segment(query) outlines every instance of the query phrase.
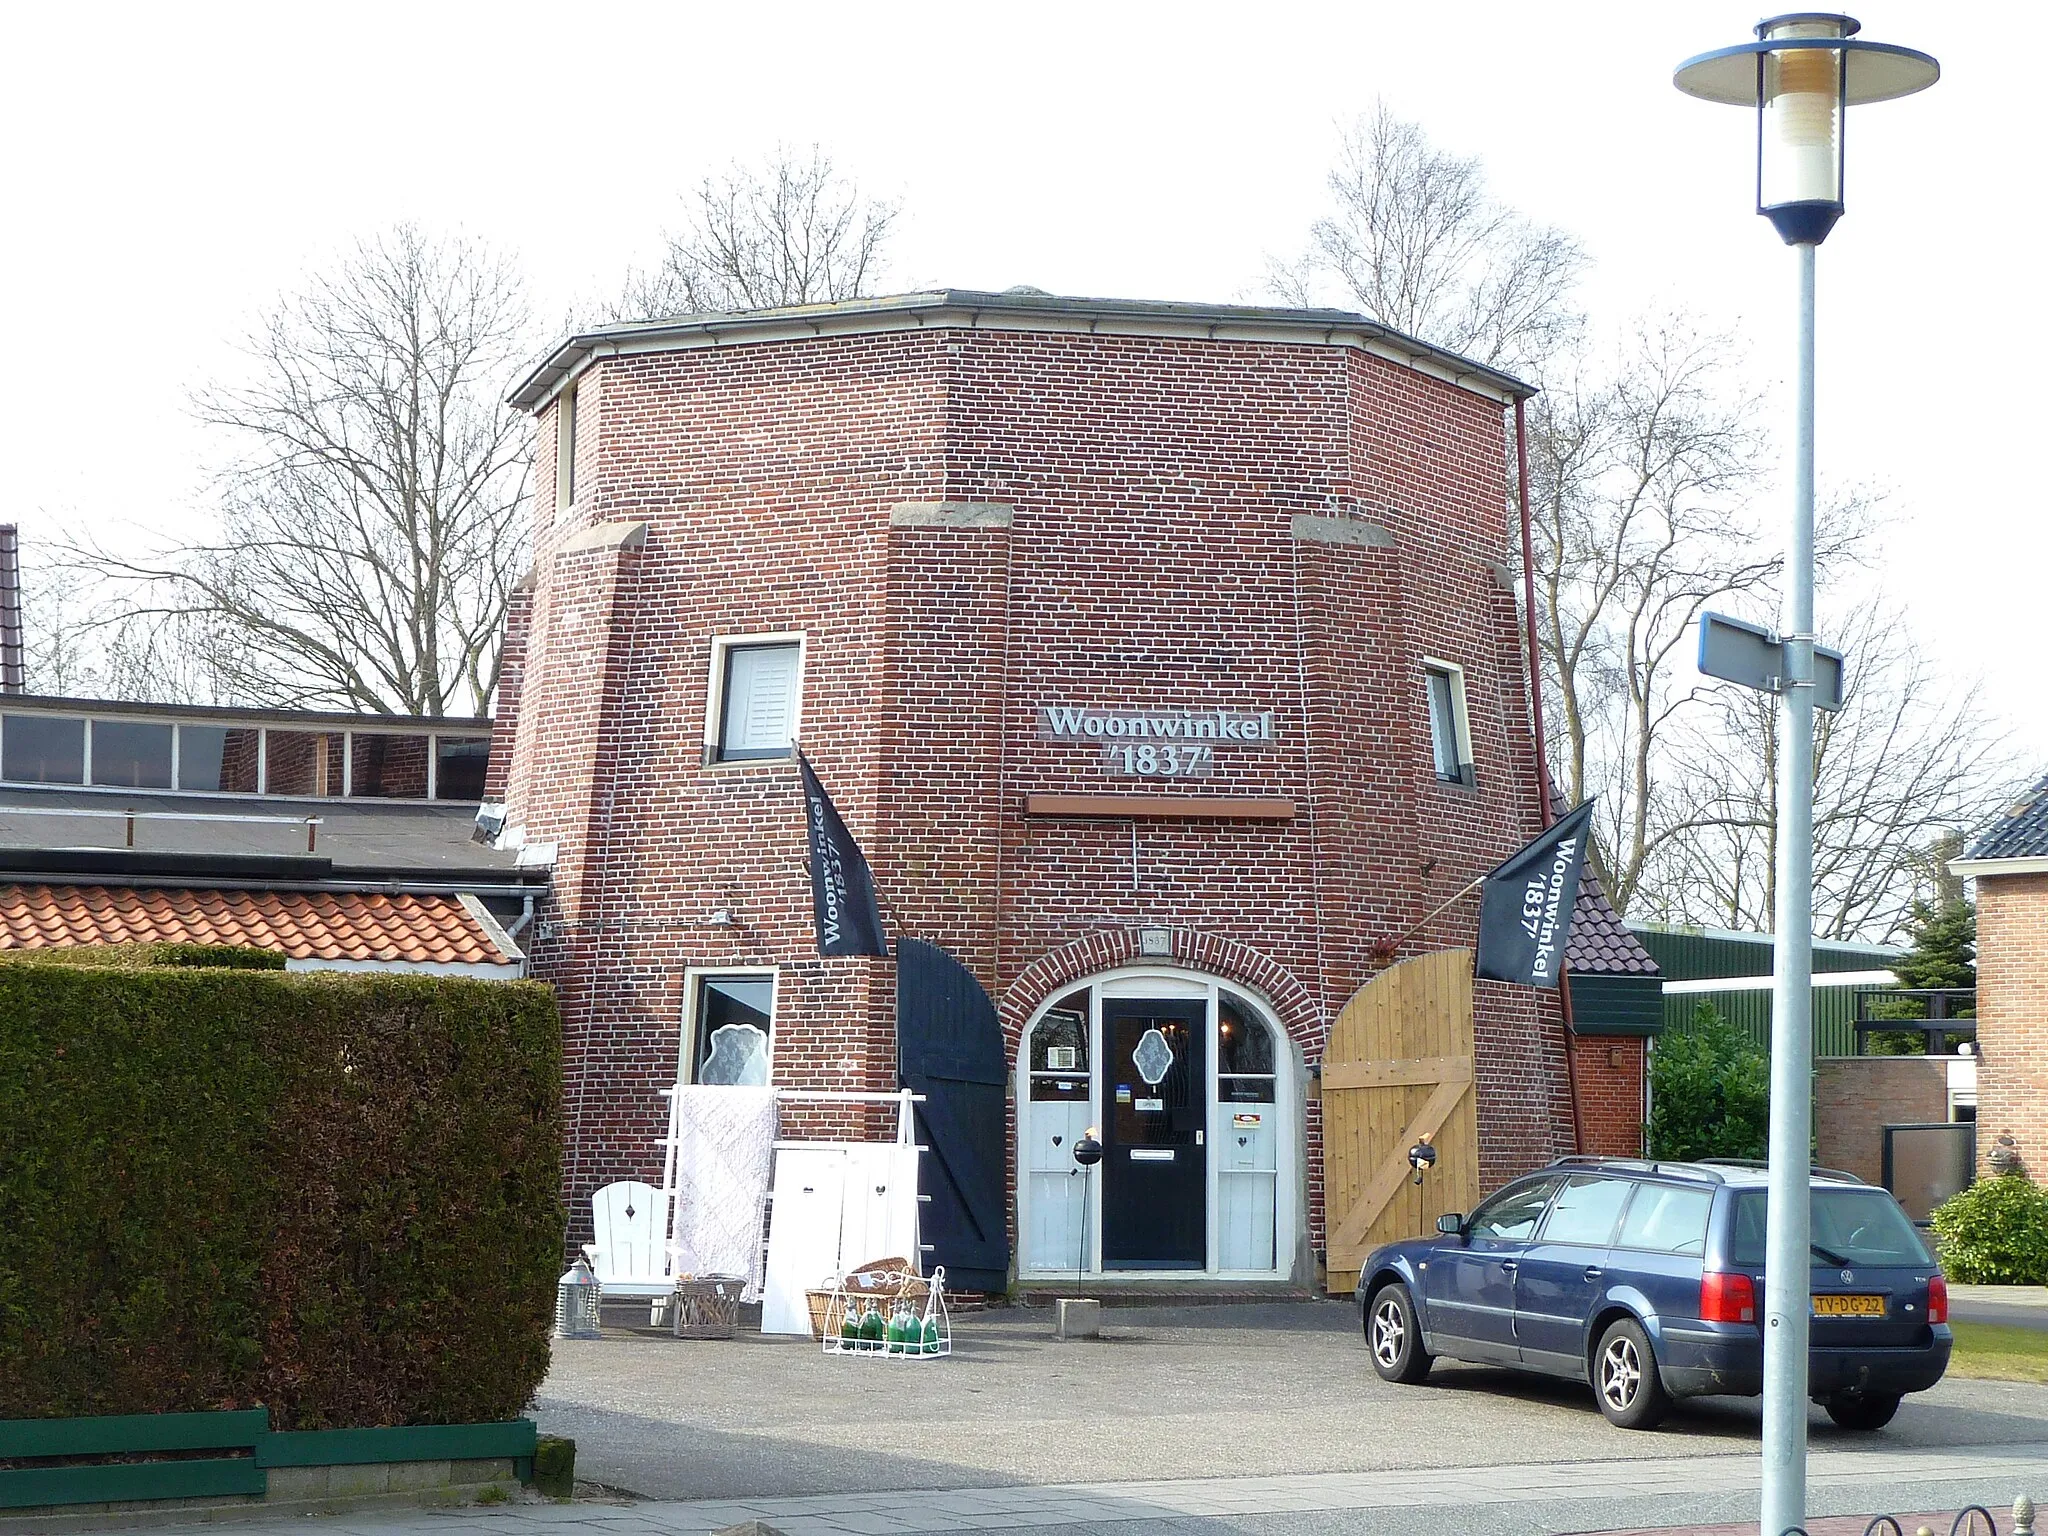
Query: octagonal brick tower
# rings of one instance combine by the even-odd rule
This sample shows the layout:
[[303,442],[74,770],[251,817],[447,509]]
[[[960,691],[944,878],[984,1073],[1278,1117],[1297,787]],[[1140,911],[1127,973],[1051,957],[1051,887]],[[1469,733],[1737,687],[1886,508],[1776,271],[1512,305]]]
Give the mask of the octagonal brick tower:
[[[1216,1236],[1239,1195],[1211,1178],[1208,1261],[1153,1268],[1303,1279],[1324,1239],[1315,1066],[1334,1015],[1377,967],[1371,953],[1540,829],[1537,777],[1513,584],[1504,407],[1527,390],[1513,379],[1342,313],[949,292],[608,328],[568,339],[513,396],[538,424],[534,576],[515,607],[497,741],[510,839],[553,867],[552,898],[533,929],[533,972],[559,987],[567,1032],[571,1210],[598,1184],[658,1168],[662,1086],[691,1075],[716,1008],[763,1007],[778,1085],[894,1089],[894,970],[886,960],[819,959],[812,934],[798,771],[776,737],[778,719],[797,737],[871,861],[891,933],[926,937],[962,960],[997,1003],[1024,1102],[1061,1091],[1124,1103],[1112,1034],[1131,997],[1183,1002],[1218,1126],[1272,1132],[1250,1248]],[[1556,1015],[1532,993],[1481,982],[1475,998],[1480,1157],[1487,1186],[1569,1147],[1570,1123]],[[1024,1274],[1064,1252],[1022,1191],[1013,1213]],[[1470,943],[1470,904],[1423,928],[1404,954]],[[1071,1016],[1080,1034],[1025,1061],[1026,1032]],[[1273,1032],[1265,1084],[1231,1029]],[[728,695],[765,688],[758,720],[728,719]]]

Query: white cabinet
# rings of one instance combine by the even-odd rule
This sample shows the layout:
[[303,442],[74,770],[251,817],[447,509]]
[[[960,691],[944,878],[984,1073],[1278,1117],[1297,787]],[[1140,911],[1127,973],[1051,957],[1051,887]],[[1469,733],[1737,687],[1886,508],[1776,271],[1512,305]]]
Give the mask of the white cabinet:
[[776,1144],[762,1324],[763,1333],[810,1333],[806,1290],[829,1287],[838,1276],[871,1260],[893,1257],[920,1260],[917,1244],[917,1147],[900,1144],[781,1142]]

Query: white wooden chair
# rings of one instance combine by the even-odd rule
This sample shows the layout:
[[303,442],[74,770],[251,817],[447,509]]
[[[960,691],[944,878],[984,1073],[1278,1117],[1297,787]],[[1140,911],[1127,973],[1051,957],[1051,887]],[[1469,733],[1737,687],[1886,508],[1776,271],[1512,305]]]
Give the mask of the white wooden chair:
[[661,1324],[675,1285],[670,1271],[668,1197],[654,1186],[639,1181],[622,1181],[601,1187],[591,1196],[595,1241],[583,1246],[605,1298],[645,1296],[651,1299],[650,1326]]

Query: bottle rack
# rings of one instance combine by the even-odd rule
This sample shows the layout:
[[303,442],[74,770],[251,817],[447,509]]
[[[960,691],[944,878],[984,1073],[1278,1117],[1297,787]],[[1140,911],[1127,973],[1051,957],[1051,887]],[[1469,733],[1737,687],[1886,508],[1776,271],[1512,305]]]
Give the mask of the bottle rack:
[[[820,1330],[824,1354],[884,1360],[928,1360],[951,1355],[950,1321],[943,1287],[944,1271],[941,1266],[927,1279],[907,1269],[860,1270],[841,1277],[834,1284]],[[883,1338],[849,1336],[845,1330],[849,1311],[857,1321],[865,1318],[870,1307],[879,1312],[885,1332]],[[907,1317],[916,1339],[887,1337],[890,1323]]]

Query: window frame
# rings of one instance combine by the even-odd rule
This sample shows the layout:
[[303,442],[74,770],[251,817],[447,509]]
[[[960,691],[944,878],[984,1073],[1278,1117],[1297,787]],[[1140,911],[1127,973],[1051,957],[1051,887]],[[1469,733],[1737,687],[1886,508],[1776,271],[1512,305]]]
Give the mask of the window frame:
[[767,1068],[767,1087],[774,1087],[780,992],[778,967],[733,965],[729,966],[692,966],[685,969],[678,1060],[676,1080],[678,1086],[697,1085],[699,1042],[698,1037],[705,982],[728,979],[767,980],[770,984]]
[[[807,636],[802,632],[764,632],[712,636],[707,685],[702,764],[707,768],[727,768],[787,761],[795,755],[800,738],[808,655]],[[737,650],[795,647],[796,657],[788,748],[781,751],[754,750],[729,757],[724,746],[730,657]]]
[[[1430,730],[1430,748],[1433,774],[1439,783],[1476,788],[1476,777],[1467,693],[1465,668],[1456,663],[1426,655],[1420,659],[1424,675],[1425,708]],[[1453,775],[1444,773],[1437,749],[1437,700],[1434,678],[1440,676],[1445,680],[1451,718],[1445,723],[1449,731],[1451,751],[1457,760],[1457,772]]]
[[575,505],[576,433],[578,421],[578,382],[572,382],[557,396],[555,430],[555,475],[554,506],[559,513]]
[[[1548,1217],[1550,1208],[1563,1183],[1563,1177],[1553,1173],[1540,1174],[1528,1184],[1516,1183],[1506,1187],[1481,1202],[1466,1219],[1463,1235],[1468,1241],[1475,1236],[1491,1242],[1534,1243]],[[1493,1208],[1534,1189],[1544,1190],[1543,1204],[1530,1228],[1528,1235],[1521,1237],[1502,1237],[1491,1234],[1480,1234],[1475,1231],[1478,1221]]]

